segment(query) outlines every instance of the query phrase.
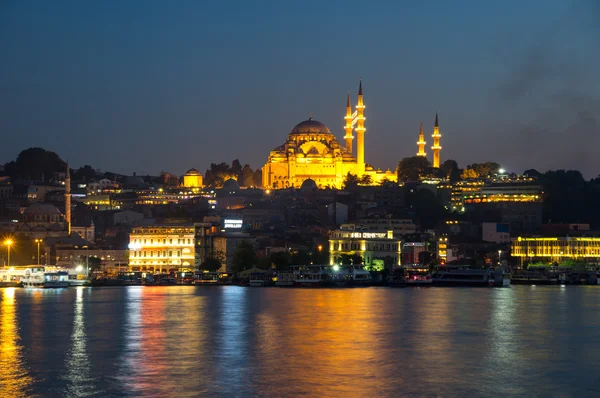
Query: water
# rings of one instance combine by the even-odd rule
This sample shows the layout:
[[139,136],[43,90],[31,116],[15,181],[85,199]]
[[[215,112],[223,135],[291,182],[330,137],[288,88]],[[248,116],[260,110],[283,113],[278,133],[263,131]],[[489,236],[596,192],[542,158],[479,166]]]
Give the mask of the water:
[[388,288],[303,290],[299,289],[182,286],[176,287],[80,288],[50,290],[0,289],[0,396],[104,397],[109,396],[236,396],[379,397],[394,396],[600,396],[600,287],[514,286],[509,289],[466,288],[392,289]]

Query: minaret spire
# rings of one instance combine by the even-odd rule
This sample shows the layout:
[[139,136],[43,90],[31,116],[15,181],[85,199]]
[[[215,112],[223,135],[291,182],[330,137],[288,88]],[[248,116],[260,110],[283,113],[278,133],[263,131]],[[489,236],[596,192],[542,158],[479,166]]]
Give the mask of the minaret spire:
[[359,84],[358,98],[356,108],[356,126],[355,130],[357,134],[357,170],[360,175],[364,174],[365,169],[364,150],[364,133],[367,131],[364,125],[365,121],[364,112],[365,107],[364,103],[362,85],[362,79]]
[[353,129],[352,120],[353,119],[352,114],[351,100],[350,96],[350,92],[348,92],[346,108],[346,114],[344,118],[346,123],[344,129],[346,133],[344,137],[346,144],[346,150],[352,154],[353,150],[353,137],[352,133]]
[[433,168],[440,168],[440,152],[442,148],[440,145],[440,141],[441,135],[439,131],[439,126],[438,115],[436,111],[436,117],[432,136],[433,140],[433,145],[431,148],[433,151]]
[[65,220],[67,225],[68,235],[71,236],[71,182],[69,164],[67,160],[66,165],[65,188]]
[[418,147],[418,151],[417,156],[419,156],[426,157],[425,148],[426,143],[425,140],[424,135],[423,124],[421,121],[420,126],[419,139],[417,143]]

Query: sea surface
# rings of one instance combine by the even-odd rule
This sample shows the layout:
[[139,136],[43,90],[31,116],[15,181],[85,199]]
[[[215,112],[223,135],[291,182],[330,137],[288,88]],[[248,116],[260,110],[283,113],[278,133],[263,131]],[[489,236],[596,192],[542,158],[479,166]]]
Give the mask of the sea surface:
[[386,397],[419,396],[503,397],[512,396],[567,397],[600,396],[600,286],[514,286],[510,288],[404,288],[306,289],[174,286],[170,287],[80,288],[53,290],[0,289],[0,396],[81,397],[194,397],[198,396],[223,397]]

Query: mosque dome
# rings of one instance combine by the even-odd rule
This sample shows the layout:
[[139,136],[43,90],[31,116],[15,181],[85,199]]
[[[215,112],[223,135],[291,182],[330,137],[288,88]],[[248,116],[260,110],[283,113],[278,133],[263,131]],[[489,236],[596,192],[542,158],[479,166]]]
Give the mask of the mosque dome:
[[223,190],[230,191],[235,191],[240,189],[240,187],[238,183],[235,179],[227,179],[223,184]]
[[185,175],[188,176],[196,176],[201,175],[199,171],[196,169],[192,168],[187,171],[186,171]]
[[290,135],[303,134],[331,134],[329,128],[324,124],[318,121],[312,119],[312,117],[298,124],[291,130]]
[[32,216],[50,216],[55,215],[60,216],[61,214],[57,207],[49,203],[35,203],[26,208],[23,215]]

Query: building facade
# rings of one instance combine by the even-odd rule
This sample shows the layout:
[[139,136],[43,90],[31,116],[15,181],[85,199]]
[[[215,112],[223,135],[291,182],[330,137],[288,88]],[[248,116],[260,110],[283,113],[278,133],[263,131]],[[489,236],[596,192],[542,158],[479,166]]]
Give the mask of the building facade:
[[364,265],[370,267],[384,267],[389,269],[401,265],[402,251],[402,243],[400,239],[394,237],[393,231],[381,232],[373,232],[363,231],[356,229],[356,225],[350,224],[344,224],[337,230],[329,231],[329,240],[330,266],[339,263],[344,255],[350,256],[359,255],[362,257]]
[[165,226],[158,226],[140,227],[134,228],[130,236],[129,251],[129,264],[132,269],[155,271],[167,271],[171,270],[192,271],[195,267],[195,230],[193,225],[181,225]]
[[[366,131],[365,124],[362,83],[359,87],[358,101],[355,113],[351,112],[350,96],[348,98],[346,116],[346,125],[345,146],[341,145],[326,125],[311,118],[296,125],[289,134],[286,143],[272,150],[262,171],[262,178],[263,188],[279,189],[292,187],[300,188],[304,180],[313,179],[319,188],[331,187],[338,189],[342,187],[344,179],[348,173],[355,174],[361,177],[366,174],[371,178],[371,182],[375,184],[384,180],[397,181],[397,177],[395,173],[389,170],[382,172],[365,163],[365,155],[364,136]],[[352,149],[353,129],[357,135],[357,147],[355,156]]]
[[519,237],[512,240],[511,251],[511,256],[519,258],[521,263],[528,261],[532,263],[536,262],[553,263],[561,263],[567,261],[577,261],[600,264],[600,237]]

